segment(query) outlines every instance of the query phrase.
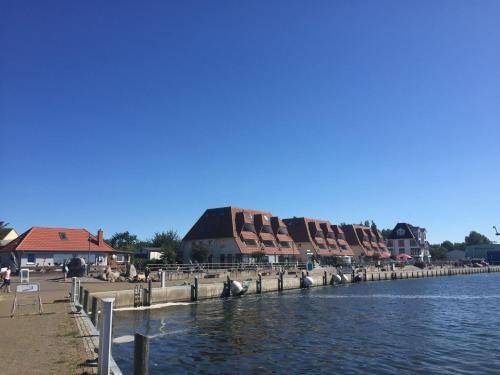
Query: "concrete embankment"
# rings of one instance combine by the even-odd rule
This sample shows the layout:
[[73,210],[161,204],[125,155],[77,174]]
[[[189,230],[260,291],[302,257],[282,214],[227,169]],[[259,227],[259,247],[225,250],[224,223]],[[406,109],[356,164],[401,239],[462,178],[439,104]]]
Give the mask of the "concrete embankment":
[[[227,290],[224,282],[215,282],[207,283],[199,282],[196,289],[195,282],[189,285],[145,288],[137,287],[133,290],[127,290],[96,292],[90,292],[83,289],[81,295],[81,301],[86,311],[92,313],[92,306],[96,306],[98,300],[108,297],[115,298],[114,307],[120,308],[177,302],[189,302],[199,300],[222,297]],[[475,274],[479,273],[500,272],[500,266],[480,268],[441,268],[425,270],[411,270],[359,273],[363,282],[446,276]],[[247,279],[248,287],[246,294],[273,292],[284,290],[297,289],[302,288],[301,277],[295,276],[283,275],[282,280],[277,276],[262,278],[259,285],[259,278]],[[324,271],[316,269],[310,276],[314,282],[313,287],[339,285],[334,280],[333,276],[336,272],[332,267]],[[344,284],[354,282],[351,274],[345,276]],[[244,283],[244,278],[234,279]],[[108,285],[113,288],[113,283]]]

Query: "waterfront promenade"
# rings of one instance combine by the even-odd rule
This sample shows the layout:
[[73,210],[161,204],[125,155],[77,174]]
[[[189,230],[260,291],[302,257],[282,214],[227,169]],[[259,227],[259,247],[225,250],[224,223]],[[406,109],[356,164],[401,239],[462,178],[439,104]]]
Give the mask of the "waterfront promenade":
[[[75,322],[75,317],[71,312],[68,296],[69,284],[50,280],[49,276],[44,277],[32,277],[30,281],[40,283],[44,311],[43,315],[35,314],[36,306],[20,306],[19,314],[11,318],[10,314],[16,286],[19,282],[19,277],[12,277],[11,293],[0,293],[0,333],[2,337],[2,343],[0,367],[8,373],[29,374],[93,374],[93,368],[85,365],[87,358],[83,345],[83,341]],[[23,295],[22,303],[31,303],[33,299]]]

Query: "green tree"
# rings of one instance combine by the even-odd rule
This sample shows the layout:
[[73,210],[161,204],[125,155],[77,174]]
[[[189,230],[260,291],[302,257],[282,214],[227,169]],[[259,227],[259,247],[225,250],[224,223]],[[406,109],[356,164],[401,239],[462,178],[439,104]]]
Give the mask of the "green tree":
[[200,244],[193,244],[192,248],[191,255],[192,260],[199,261],[197,262],[203,263],[207,262],[209,255],[209,251],[204,245]]
[[124,251],[128,251],[132,252],[136,248],[138,241],[136,235],[131,234],[127,231],[123,232],[119,232],[114,234],[107,242],[115,249]]
[[365,220],[363,225],[367,227],[370,227],[370,221],[369,220]]
[[437,260],[444,260],[448,259],[446,257],[448,250],[447,248],[443,247],[440,245],[432,245],[430,248],[430,252],[432,259]]
[[3,229],[8,227],[9,223],[4,221],[0,221],[0,229]]
[[392,229],[382,229],[381,231],[382,235],[384,238],[388,238],[388,236],[392,233]]
[[442,242],[440,246],[447,249],[447,251],[450,251],[454,249],[455,248],[453,243],[451,241],[445,240],[447,241]]
[[370,226],[372,230],[372,231],[377,232],[378,230],[376,223],[372,220],[371,219],[371,224]]
[[468,246],[472,245],[476,245],[491,244],[491,241],[485,236],[475,231],[471,231],[468,236],[465,237],[465,244]]
[[161,248],[162,254],[162,258],[165,262],[170,263],[174,263],[176,260],[181,258],[180,253],[180,249],[181,241],[176,231],[172,230],[168,230],[167,232],[156,232],[151,242],[152,246],[155,247]]

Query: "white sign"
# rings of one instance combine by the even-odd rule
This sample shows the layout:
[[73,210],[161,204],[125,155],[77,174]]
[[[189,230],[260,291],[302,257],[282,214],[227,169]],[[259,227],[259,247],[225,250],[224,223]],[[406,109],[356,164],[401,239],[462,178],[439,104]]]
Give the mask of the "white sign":
[[17,285],[16,290],[17,293],[24,293],[35,292],[39,292],[39,284],[19,284],[21,285]]

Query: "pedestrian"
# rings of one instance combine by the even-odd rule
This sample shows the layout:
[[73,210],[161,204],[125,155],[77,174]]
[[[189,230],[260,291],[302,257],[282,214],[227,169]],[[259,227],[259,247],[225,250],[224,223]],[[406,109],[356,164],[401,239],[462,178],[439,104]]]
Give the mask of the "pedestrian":
[[147,282],[149,279],[150,272],[150,268],[147,266],[146,265],[145,272],[145,276]]
[[65,259],[63,267],[64,278],[64,282],[65,281],[67,280],[67,276],[69,271],[68,265]]
[[3,279],[3,283],[1,287],[0,288],[2,291],[5,287],[7,289],[7,293],[11,293],[10,287],[11,281],[11,266],[9,265],[2,275]]

